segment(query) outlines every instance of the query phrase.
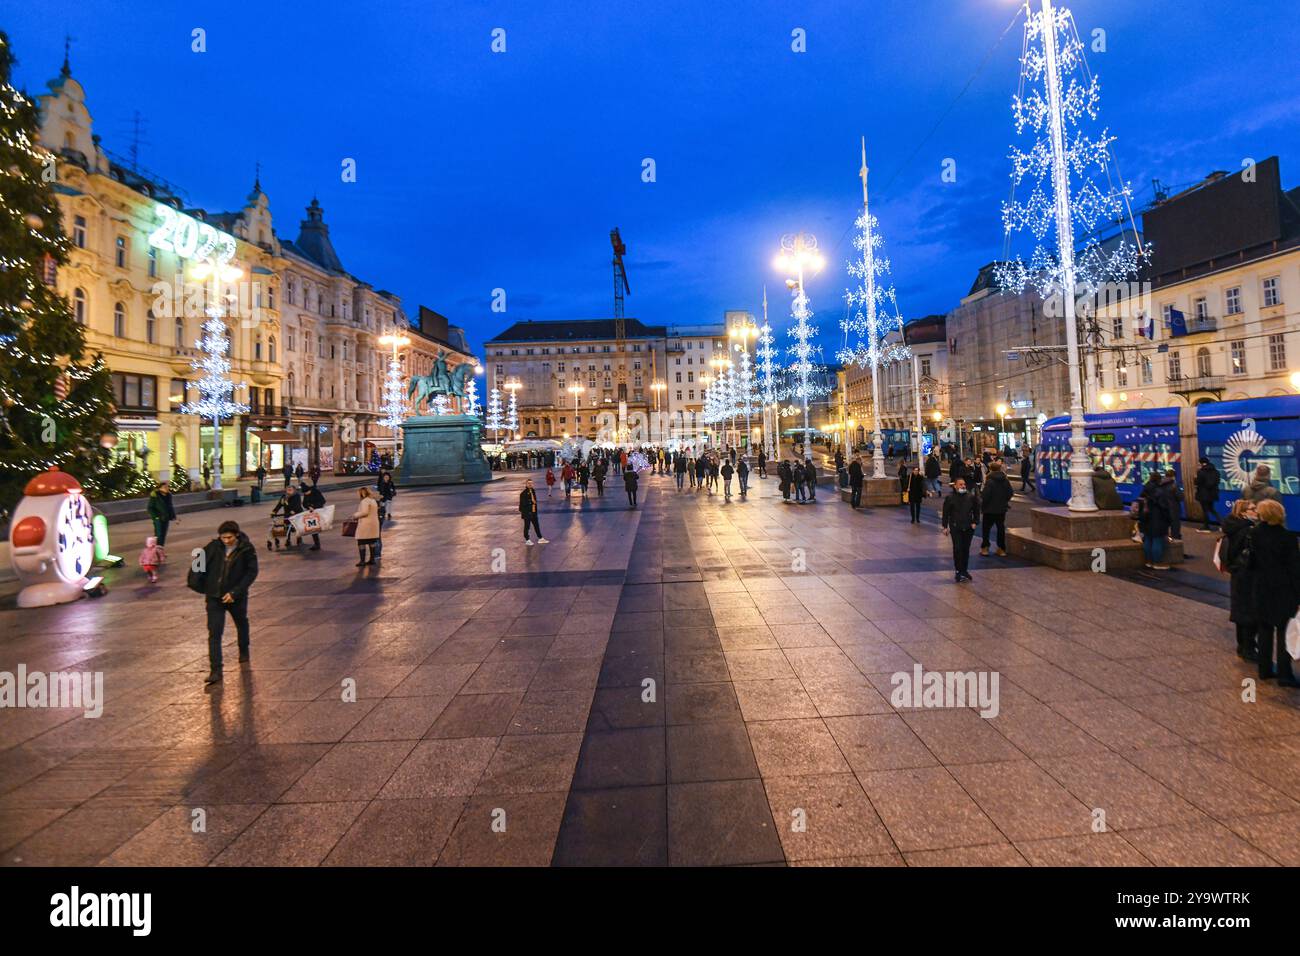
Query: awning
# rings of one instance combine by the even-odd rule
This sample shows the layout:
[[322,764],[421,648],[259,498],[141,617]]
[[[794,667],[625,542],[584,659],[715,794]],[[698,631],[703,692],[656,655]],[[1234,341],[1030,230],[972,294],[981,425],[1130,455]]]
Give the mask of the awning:
[[301,439],[292,433],[282,430],[259,430],[249,432],[255,436],[262,442],[266,444],[283,444],[300,443]]

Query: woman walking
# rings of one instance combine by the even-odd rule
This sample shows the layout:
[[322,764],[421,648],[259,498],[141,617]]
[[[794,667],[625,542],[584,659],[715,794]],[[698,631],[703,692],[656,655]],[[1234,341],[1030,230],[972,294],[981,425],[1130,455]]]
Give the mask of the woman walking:
[[1260,680],[1276,678],[1280,686],[1298,687],[1285,639],[1287,625],[1300,606],[1300,553],[1294,533],[1284,527],[1285,510],[1277,500],[1266,499],[1258,502],[1256,508],[1260,523],[1250,535],[1250,565],[1253,572],[1254,609],[1258,630],[1258,675]]
[[911,515],[911,523],[915,524],[920,523],[922,504],[926,496],[926,481],[919,467],[912,467],[906,493]]
[[1171,525],[1168,496],[1161,484],[1163,476],[1158,470],[1150,474],[1137,500],[1138,508],[1137,512],[1138,524],[1143,536],[1142,540],[1145,559],[1145,568],[1158,570],[1168,570],[1169,566],[1163,563],[1167,538]]
[[368,565],[374,565],[378,556],[377,545],[381,534],[378,503],[368,487],[360,487],[358,491],[360,501],[358,508],[352,517],[357,523],[355,535],[360,559],[357,564],[359,568]]

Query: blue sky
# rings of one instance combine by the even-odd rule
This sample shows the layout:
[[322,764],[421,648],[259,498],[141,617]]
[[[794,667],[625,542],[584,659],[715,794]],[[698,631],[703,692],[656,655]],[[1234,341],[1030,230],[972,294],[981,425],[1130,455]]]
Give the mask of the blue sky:
[[[838,342],[852,221],[860,205],[858,137],[866,135],[873,196],[905,317],[949,310],[967,292],[979,266],[1002,253],[999,206],[1006,197],[1021,33],[1014,0],[829,0],[825,2],[479,2],[313,3],[132,3],[129,15],[117,0],[48,0],[9,8],[4,21],[20,61],[17,80],[35,95],[60,67],[65,31],[73,36],[72,63],[106,147],[126,154],[137,108],[147,128],[139,162],[183,189],[194,205],[223,210],[243,204],[257,161],[280,236],[295,238],[305,205],[318,194],[343,264],[355,275],[400,295],[411,314],[424,303],[466,327],[475,348],[511,320],[601,317],[612,312],[609,229],[618,226],[628,247],[629,314],[655,324],[718,322],[726,309],[759,310],[764,282],[776,326],[788,315],[788,295],[770,263],[783,232],[815,232],[831,264],[807,285],[828,352]],[[1259,0],[1237,5],[1197,0],[1078,0],[1072,6],[1082,35],[1104,29],[1107,51],[1088,55],[1102,82],[1102,121],[1118,138],[1114,152],[1141,205],[1150,200],[1152,177],[1176,188],[1250,157],[1280,156],[1284,186],[1296,184],[1300,148],[1300,77],[1293,64],[1294,0]],[[206,29],[207,53],[191,53],[191,29]],[[507,313],[490,312],[492,289],[506,289]],[[505,28],[507,52],[491,53],[491,31]],[[356,159],[357,182],[341,182],[342,159]],[[657,182],[641,182],[642,160],[655,159]],[[806,30],[807,53],[790,50],[795,28]],[[941,181],[942,163],[956,161],[956,183]]]

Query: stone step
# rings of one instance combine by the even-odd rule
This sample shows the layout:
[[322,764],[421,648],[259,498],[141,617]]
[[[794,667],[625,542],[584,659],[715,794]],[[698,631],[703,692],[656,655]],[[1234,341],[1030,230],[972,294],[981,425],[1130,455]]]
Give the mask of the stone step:
[[[1145,561],[1142,545],[1129,537],[1111,538],[1088,541],[1074,541],[1042,533],[1032,528],[1007,529],[1008,551],[1011,555],[1062,570],[1073,571],[1092,571],[1099,550],[1104,553],[1106,571],[1127,570],[1144,567]],[[1172,565],[1184,561],[1183,541],[1171,539],[1166,546],[1165,563]]]

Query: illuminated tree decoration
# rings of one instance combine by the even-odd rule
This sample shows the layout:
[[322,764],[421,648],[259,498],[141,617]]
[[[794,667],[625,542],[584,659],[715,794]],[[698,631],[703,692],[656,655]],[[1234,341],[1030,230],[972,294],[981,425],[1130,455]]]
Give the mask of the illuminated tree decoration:
[[[1115,240],[1099,241],[1098,232],[1111,222],[1133,223],[1130,185],[1118,178],[1109,150],[1115,138],[1104,127],[1094,138],[1083,128],[1099,119],[1100,79],[1089,70],[1071,11],[1045,3],[1042,14],[1030,11],[1026,20],[1018,90],[1011,104],[1017,135],[1031,131],[1034,141],[1029,150],[1011,147],[1013,197],[1001,208],[1008,256],[994,270],[1000,285],[1018,294],[1031,284],[1045,300],[1069,290],[1074,296],[1093,296],[1104,283],[1127,280],[1149,259],[1150,247],[1140,241],[1135,227]],[[1028,230],[1036,243],[1028,263],[1011,252],[1012,233]],[[1068,216],[1069,248],[1061,248],[1062,229],[1057,217],[1064,211]],[[1017,200],[1013,192],[1027,182],[1033,185],[1027,197]],[[1059,122],[1059,150],[1052,129]],[[1067,184],[1063,195],[1058,195],[1057,182]],[[1075,234],[1085,238],[1076,248]]]
[[383,408],[385,413],[379,424],[394,430],[402,426],[410,411],[406,396],[406,387],[404,383],[399,358],[390,356],[383,386]]
[[203,326],[203,335],[194,345],[203,354],[191,362],[192,367],[203,375],[194,383],[200,393],[197,401],[186,403],[182,409],[183,413],[216,420],[248,412],[249,405],[233,400],[235,385],[229,376],[231,368],[229,357],[230,343],[220,296],[216,296],[206,311],[207,318]]
[[504,426],[500,390],[494,387],[490,390],[486,416],[486,428],[492,430],[495,438],[497,434]]
[[877,253],[884,245],[877,218],[868,212],[865,207],[854,223],[858,231],[853,240],[854,247],[859,250],[860,257],[846,262],[848,273],[858,280],[857,288],[844,292],[851,314],[840,323],[845,335],[843,348],[836,353],[841,362],[873,369],[910,358],[910,350],[901,340],[901,335],[891,340],[895,332],[902,333],[903,321],[892,284],[890,259]]
[[506,421],[506,428],[513,434],[517,433],[519,429],[519,423],[518,410],[515,390],[512,389],[510,395],[508,406]]
[[467,381],[465,387],[465,398],[464,402],[465,406],[466,414],[473,416],[478,416],[480,408],[477,398],[477,385],[472,375]]

